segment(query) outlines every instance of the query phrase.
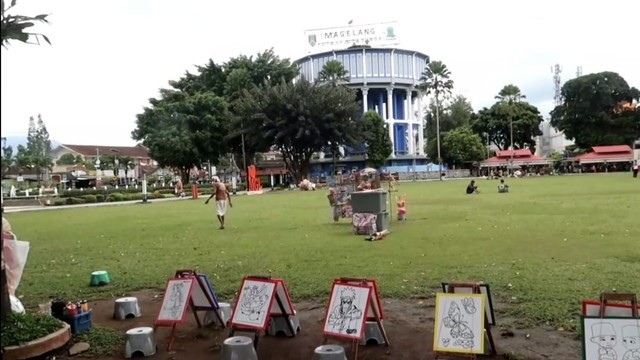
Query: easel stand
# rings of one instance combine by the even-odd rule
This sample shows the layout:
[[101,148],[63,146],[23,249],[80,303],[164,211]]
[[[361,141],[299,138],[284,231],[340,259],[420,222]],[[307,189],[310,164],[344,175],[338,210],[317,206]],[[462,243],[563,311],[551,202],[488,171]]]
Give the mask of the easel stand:
[[273,295],[275,303],[279,312],[273,312],[273,306],[269,309],[269,313],[265,321],[265,326],[260,328],[252,328],[236,324],[233,319],[237,313],[237,307],[239,302],[241,301],[240,296],[242,293],[242,287],[238,294],[238,299],[236,299],[236,308],[233,313],[230,323],[230,328],[229,337],[233,337],[237,332],[244,333],[253,334],[253,341],[254,347],[257,351],[260,335],[265,329],[272,317],[282,317],[285,321],[290,332],[294,337],[297,331],[290,320],[293,310],[287,311],[284,302],[286,300],[292,308],[292,303],[288,296],[289,295],[285,292],[286,299],[282,299],[278,290],[280,285],[284,290],[284,281],[281,279],[273,279],[268,276],[248,276],[243,279],[243,286],[245,281],[249,280],[269,282],[275,282],[275,286]]
[[[455,293],[457,288],[471,289],[471,294],[482,294],[479,283],[449,283],[447,293]],[[485,311],[484,318],[485,337],[489,344],[491,349],[489,353],[483,355],[488,356],[495,356],[497,353],[491,330],[491,325],[486,313]],[[449,358],[453,357],[476,360],[479,356],[477,354],[457,353],[444,352],[434,351],[435,359],[439,359],[440,357]]]
[[[334,287],[336,284],[343,285],[355,285],[370,288],[370,295],[368,301],[368,312],[362,315],[365,316],[365,327],[366,325],[366,321],[375,321],[383,338],[386,347],[390,346],[389,340],[385,329],[382,323],[382,315],[380,305],[381,303],[379,297],[378,289],[374,279],[358,278],[339,278],[334,280]],[[364,335],[364,331],[360,339],[351,339],[351,353],[353,357],[352,360],[357,360],[358,357],[359,343]],[[329,339],[326,335],[324,338],[323,344],[327,344]]]
[[600,317],[603,318],[605,314],[605,310],[608,302],[629,302],[631,306],[632,318],[639,319],[638,312],[638,302],[636,294],[632,293],[602,293],[600,297],[601,306],[600,307]]

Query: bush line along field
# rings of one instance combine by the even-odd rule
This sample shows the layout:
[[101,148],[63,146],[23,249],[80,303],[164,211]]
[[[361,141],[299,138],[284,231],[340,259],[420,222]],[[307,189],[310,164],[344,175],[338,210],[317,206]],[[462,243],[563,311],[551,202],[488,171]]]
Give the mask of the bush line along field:
[[[24,296],[23,301],[32,306],[52,296],[63,296],[69,299],[88,299],[118,296],[133,290],[154,288],[161,289],[178,268],[195,268],[209,276],[223,299],[232,299],[244,275],[270,275],[284,278],[295,300],[312,297],[326,302],[333,278],[344,276],[375,277],[379,281],[383,298],[432,297],[443,281],[481,280],[490,284],[495,301],[511,304],[503,309],[527,325],[546,323],[571,329],[576,329],[581,300],[596,297],[603,291],[640,291],[640,225],[638,221],[639,183],[626,174],[547,177],[508,180],[512,193],[497,194],[497,181],[479,180],[481,194],[464,195],[465,181],[401,183],[398,191],[407,194],[409,219],[404,223],[392,222],[392,233],[382,241],[370,242],[353,235],[349,219],[332,223],[325,191],[307,192],[291,191],[260,195],[235,197],[227,218],[227,229],[218,231],[214,205],[204,206],[204,199],[155,203],[151,204],[6,214],[19,238],[31,242],[31,253],[18,293]],[[103,288],[89,288],[90,272],[103,269],[109,271],[113,284]]]

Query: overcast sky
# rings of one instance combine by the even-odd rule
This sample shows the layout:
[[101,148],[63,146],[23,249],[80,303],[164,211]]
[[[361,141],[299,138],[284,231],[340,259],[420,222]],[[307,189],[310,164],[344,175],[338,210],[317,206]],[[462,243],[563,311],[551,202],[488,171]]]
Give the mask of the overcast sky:
[[296,59],[305,55],[304,30],[346,25],[350,19],[356,24],[398,21],[399,47],[424,52],[434,60],[442,60],[451,70],[457,92],[469,98],[475,109],[493,104],[496,93],[506,84],[514,83],[546,117],[552,106],[553,86],[551,67],[557,63],[563,66],[563,81],[573,78],[579,65],[584,74],[609,70],[620,73],[632,86],[640,87],[640,58],[638,19],[640,0],[615,0],[587,2],[532,0],[367,1],[270,1],[256,0],[234,1],[194,0],[18,0],[17,13],[27,15],[50,14],[50,24],[36,28],[51,39],[53,46],[31,46],[14,43],[8,50],[2,50],[2,136],[26,135],[29,116],[41,113],[53,139],[70,144],[133,145],[130,134],[135,125],[135,117],[170,79],[177,79],[188,69],[210,59],[220,63],[240,54],[251,55],[271,47],[282,57]]

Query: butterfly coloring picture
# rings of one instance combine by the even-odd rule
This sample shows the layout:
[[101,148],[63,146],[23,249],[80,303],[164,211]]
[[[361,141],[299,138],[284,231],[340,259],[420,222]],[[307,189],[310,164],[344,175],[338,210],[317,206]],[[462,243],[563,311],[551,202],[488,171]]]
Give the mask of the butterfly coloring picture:
[[438,293],[436,297],[436,327],[434,343],[434,350],[450,352],[471,353],[484,353],[484,295],[478,294],[442,294]]

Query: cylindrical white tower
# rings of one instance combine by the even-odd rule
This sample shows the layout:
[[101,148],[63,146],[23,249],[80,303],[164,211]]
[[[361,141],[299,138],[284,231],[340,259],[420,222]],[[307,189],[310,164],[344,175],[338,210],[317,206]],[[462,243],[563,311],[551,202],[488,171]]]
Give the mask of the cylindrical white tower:
[[[417,163],[422,164],[426,161],[424,146],[423,127],[423,111],[422,96],[417,89],[421,75],[429,61],[429,57],[425,54],[415,51],[391,48],[359,47],[320,53],[307,56],[296,61],[300,68],[301,76],[314,82],[326,61],[335,60],[340,61],[349,74],[350,86],[359,89],[358,100],[362,102],[363,111],[375,110],[386,121],[393,146],[393,152],[388,164],[398,166],[410,166]],[[345,149],[345,160],[362,155],[365,151],[364,146],[356,149]]]

